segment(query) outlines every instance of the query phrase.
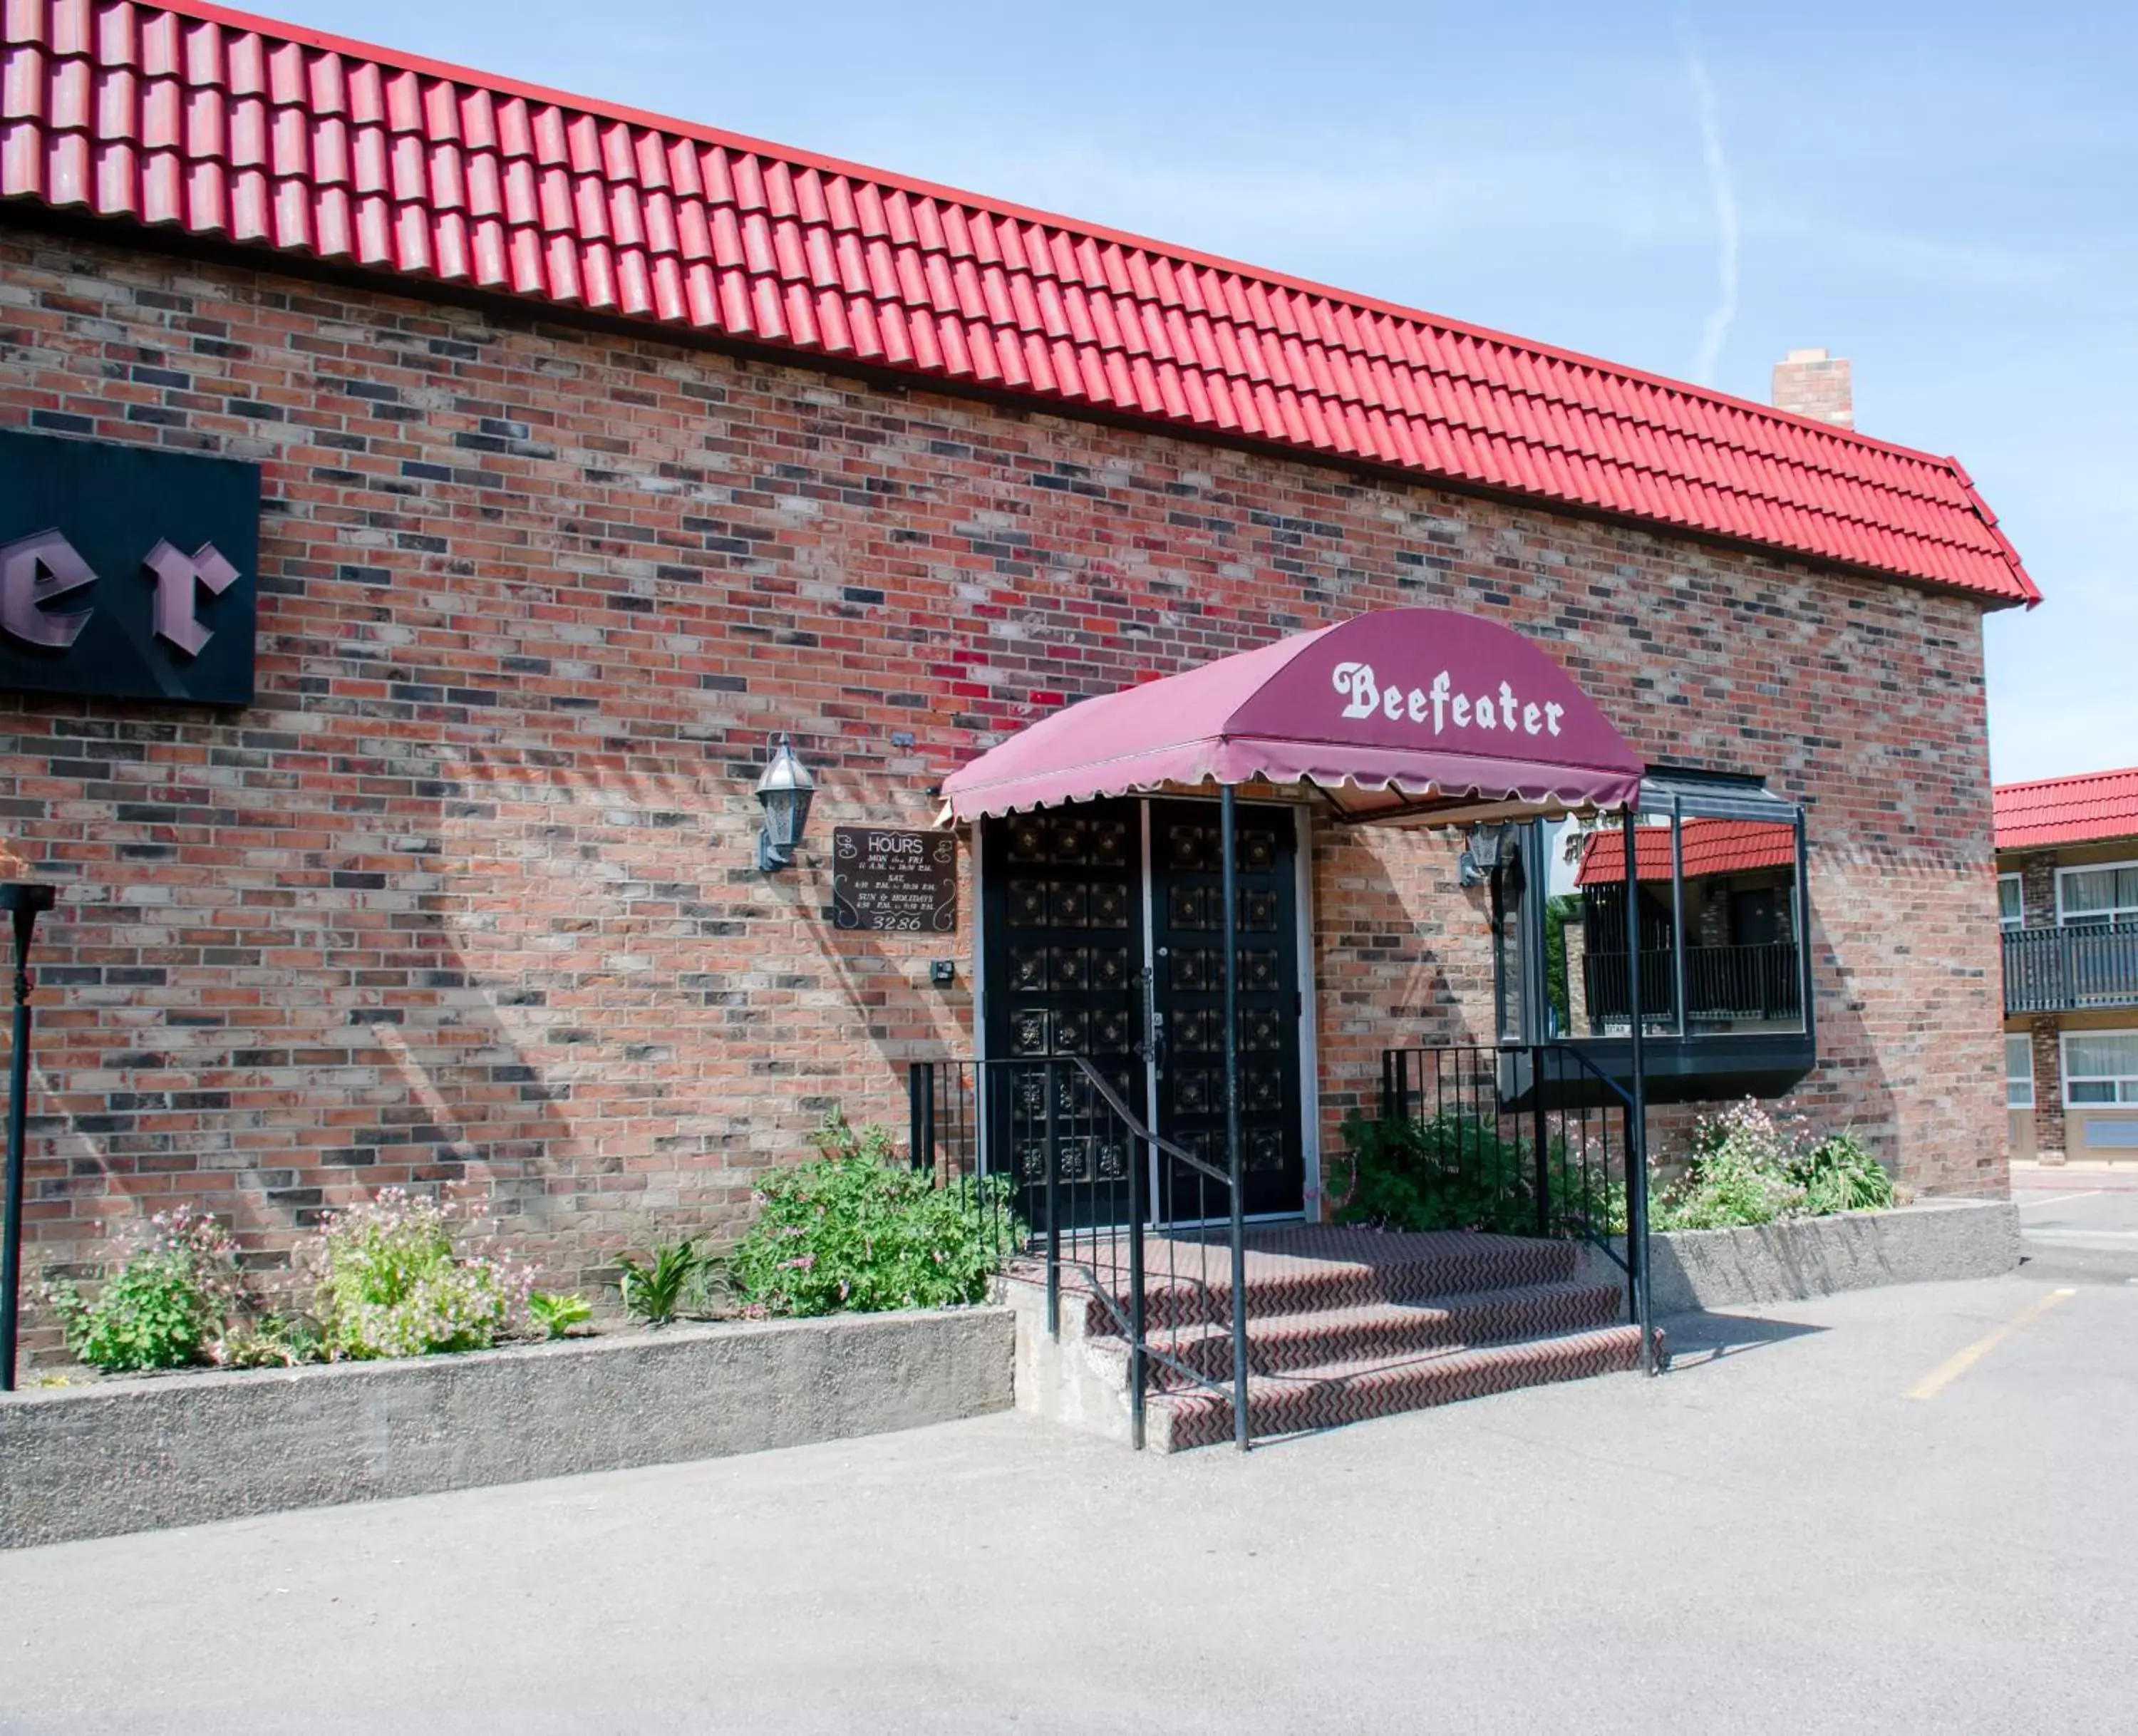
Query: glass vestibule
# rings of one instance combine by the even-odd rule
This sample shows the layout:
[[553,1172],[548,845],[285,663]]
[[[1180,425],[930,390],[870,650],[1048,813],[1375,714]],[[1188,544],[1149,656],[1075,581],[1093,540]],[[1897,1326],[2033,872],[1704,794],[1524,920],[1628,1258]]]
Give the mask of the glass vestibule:
[[[1777,1090],[1809,1070],[1813,1059],[1802,812],[1751,780],[1674,773],[1646,778],[1633,830],[1636,880],[1629,921],[1638,938],[1639,1006],[1661,1097],[1706,1096],[1731,1090]],[[1600,1065],[1630,1047],[1631,959],[1625,837],[1617,815],[1532,822],[1502,849],[1496,880],[1521,883],[1511,902],[1518,942],[1498,936],[1499,979],[1533,983],[1532,1008],[1518,1022],[1521,1041],[1572,1041],[1597,1046]],[[1501,993],[1502,1039],[1512,1036],[1506,1009],[1524,997]]]

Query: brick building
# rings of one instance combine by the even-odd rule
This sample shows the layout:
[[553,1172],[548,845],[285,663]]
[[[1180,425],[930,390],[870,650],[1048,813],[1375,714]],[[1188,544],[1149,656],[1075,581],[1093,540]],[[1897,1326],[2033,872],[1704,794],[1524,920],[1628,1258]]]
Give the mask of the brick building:
[[[256,609],[250,699],[222,705],[45,690],[7,694],[0,806],[10,872],[62,887],[41,939],[30,1266],[85,1257],[114,1222],[182,1197],[204,1201],[271,1251],[323,1205],[387,1182],[481,1177],[558,1279],[579,1278],[652,1230],[733,1222],[760,1167],[794,1154],[826,1107],[901,1119],[907,1060],[972,1051],[979,991],[1003,997],[1017,840],[960,828],[955,929],[927,935],[838,927],[831,896],[835,827],[930,827],[948,774],[1064,704],[1368,612],[1429,606],[1490,619],[1543,648],[1657,770],[1655,821],[1714,812],[1801,837],[1685,931],[1670,875],[1656,931],[1660,1095],[1696,1102],[1755,1085],[1862,1134],[1926,1193],[2003,1192],[1981,616],[2037,594],[1959,464],[1682,383],[1056,217],[197,5],[8,0],[0,155],[0,427],[44,445],[201,456],[256,468],[257,568],[222,592],[179,573],[198,624]],[[1501,839],[1502,866],[1480,875],[1460,834],[1345,827],[1297,788],[1266,791],[1297,997],[1283,1025],[1289,1209],[1317,1211],[1320,1153],[1394,1042],[1504,1031],[1611,1040],[1612,989],[1545,987],[1544,916],[1495,924],[1525,854],[1540,913],[1567,853],[1545,827]],[[783,732],[817,779],[816,809],[791,867],[761,872],[755,783]],[[1745,1025],[1726,948],[1782,949],[1801,998]]]
[[2007,1055],[2007,1094],[2014,1155],[2048,1162],[2138,1159],[2138,768],[1999,786],[1994,793]]

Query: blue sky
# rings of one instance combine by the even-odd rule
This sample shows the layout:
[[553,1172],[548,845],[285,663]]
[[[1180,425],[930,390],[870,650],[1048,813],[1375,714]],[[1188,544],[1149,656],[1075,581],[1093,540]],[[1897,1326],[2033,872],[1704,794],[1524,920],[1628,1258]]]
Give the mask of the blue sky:
[[1205,4],[1192,0],[744,6],[715,1],[255,0],[290,20],[1070,213],[1765,399],[1770,364],[1791,347],[1823,346],[1854,360],[1858,427],[1962,459],[2046,593],[2039,609],[1994,616],[1987,625],[1994,772],[2005,780],[2138,763],[2138,5],[2062,0],[2023,7],[1974,0],[1746,0],[1704,6],[1506,3]]

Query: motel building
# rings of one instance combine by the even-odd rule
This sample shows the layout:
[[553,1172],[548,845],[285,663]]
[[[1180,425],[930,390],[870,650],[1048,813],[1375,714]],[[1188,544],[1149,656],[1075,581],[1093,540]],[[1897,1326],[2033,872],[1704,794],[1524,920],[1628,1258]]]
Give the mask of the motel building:
[[2138,1162],[2138,768],[1998,786],[1994,797],[2012,1155],[2054,1165],[2070,1160]]
[[60,890],[40,934],[27,1271],[92,1261],[113,1227],[183,1200],[207,1207],[272,1257],[324,1209],[386,1184],[480,1180],[553,1285],[593,1285],[625,1246],[740,1224],[761,1169],[798,1157],[827,1109],[891,1125],[924,1163],[1009,1175],[1028,1221],[1079,1236],[1245,1222],[1265,1258],[1310,1257],[1335,1205],[1343,1120],[1453,1090],[1483,1116],[1619,1116],[1639,1048],[1648,1147],[1664,1158],[1696,1113],[1752,1093],[1861,1138],[1917,1196],[2001,1197],[2008,1185],[1981,618],[2038,594],[1960,463],[1852,432],[1843,361],[1794,354],[1769,406],[1023,206],[193,3],[7,0],[0,144],[0,866]]

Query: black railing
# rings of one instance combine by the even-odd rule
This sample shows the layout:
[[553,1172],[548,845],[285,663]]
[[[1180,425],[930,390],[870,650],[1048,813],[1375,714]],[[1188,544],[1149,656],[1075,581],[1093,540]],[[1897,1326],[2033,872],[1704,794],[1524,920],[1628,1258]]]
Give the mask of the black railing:
[[2064,1012],[2089,1007],[2138,1006],[2138,924],[2108,927],[2072,927],[2006,932],[2002,942],[2004,1007],[2008,1013]]
[[1644,1366],[1653,1368],[1648,1307],[1646,1130],[1631,1092],[1574,1045],[1455,1045],[1384,1051],[1379,1125],[1369,1134],[1378,1150],[1350,1153],[1348,1176],[1332,1177],[1332,1205],[1375,1207],[1360,1187],[1379,1186],[1408,1227],[1462,1229],[1586,1241],[1615,1263],[1626,1277],[1629,1314],[1640,1329]]
[[[910,1149],[915,1166],[930,1171],[941,1186],[962,1187],[978,1211],[1012,1211],[1031,1231],[1028,1255],[1043,1269],[1048,1334],[1059,1336],[1065,1285],[1076,1304],[1094,1309],[1128,1347],[1127,1383],[1133,1445],[1144,1446],[1145,1396],[1156,1384],[1188,1382],[1228,1394],[1233,1408],[1236,1440],[1246,1441],[1247,1364],[1239,1225],[1228,1172],[1152,1131],[1126,1102],[1124,1084],[1083,1056],[1045,1059],[917,1061],[909,1065]],[[1196,1300],[1230,1294],[1232,1371],[1220,1380],[1178,1355],[1179,1327],[1198,1314]],[[1152,1234],[1153,1215],[1167,1225],[1229,1226],[1223,1233]]]
[[[1755,945],[1691,946],[1684,954],[1685,997],[1687,1020],[1775,1022],[1802,1017],[1802,982],[1799,948],[1791,942]],[[1591,1029],[1602,1029],[1608,1021],[1626,1021],[1628,960],[1621,949],[1584,953],[1585,1008]],[[1672,951],[1667,948],[1643,951],[1641,1001],[1648,1025],[1677,1022],[1677,974]]]

